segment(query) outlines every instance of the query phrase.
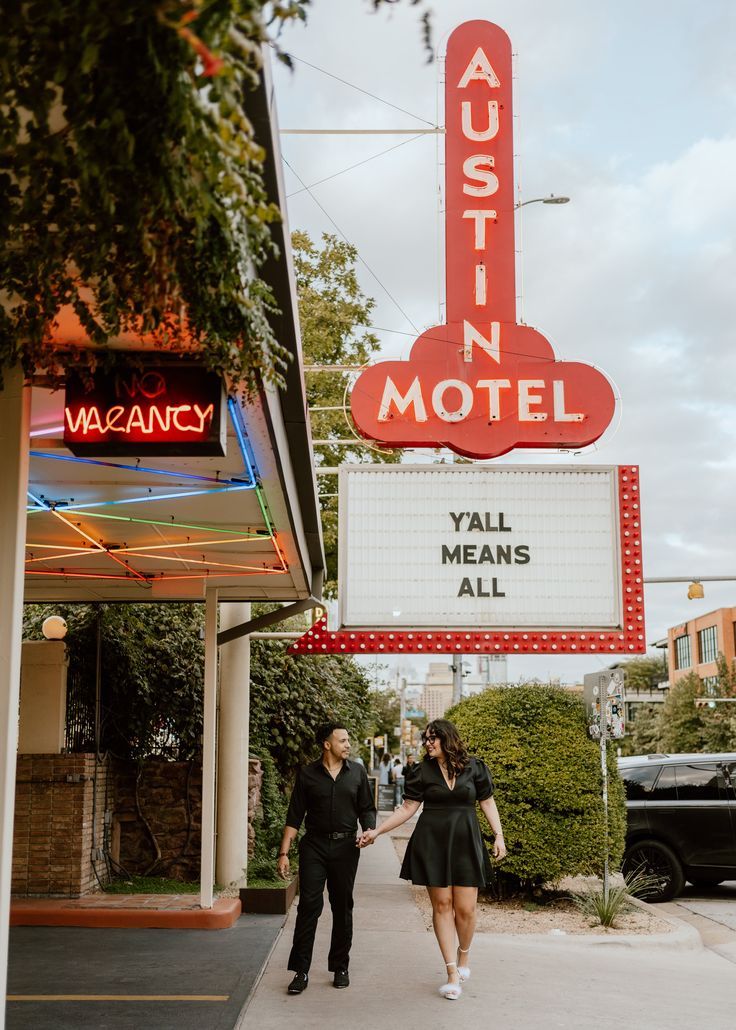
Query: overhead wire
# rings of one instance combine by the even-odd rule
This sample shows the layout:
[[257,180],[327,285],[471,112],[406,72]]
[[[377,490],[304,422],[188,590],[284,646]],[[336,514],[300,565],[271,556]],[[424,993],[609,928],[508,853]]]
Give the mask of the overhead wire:
[[374,160],[379,157],[384,155],[418,139],[423,138],[421,134],[410,138],[383,150],[371,156],[328,176],[300,189],[288,194],[286,198],[287,199],[308,191],[313,188]]
[[[300,183],[341,236],[343,240],[351,246],[356,247],[350,240],[306,184],[286,158],[282,154],[284,162]],[[419,333],[418,329],[411,319],[375,272],[361,255],[356,246],[357,259],[363,264],[398,310],[411,326],[415,333]]]
[[309,67],[381,103],[428,125],[434,128],[436,127],[433,122],[390,102],[379,96],[310,62],[291,53],[285,53],[285,56],[291,60],[296,61]]

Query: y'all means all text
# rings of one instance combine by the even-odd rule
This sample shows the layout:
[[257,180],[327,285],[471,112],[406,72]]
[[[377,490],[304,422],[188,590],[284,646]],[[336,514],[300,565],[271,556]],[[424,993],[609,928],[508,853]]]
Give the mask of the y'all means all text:
[[[458,544],[453,545],[442,544],[441,564],[474,565],[524,565],[529,563],[531,558],[529,545],[506,543]],[[510,533],[513,527],[507,523],[505,512],[496,513],[472,511],[448,512],[455,532]],[[457,597],[506,597],[505,592],[500,589],[498,577],[480,578],[462,577]]]

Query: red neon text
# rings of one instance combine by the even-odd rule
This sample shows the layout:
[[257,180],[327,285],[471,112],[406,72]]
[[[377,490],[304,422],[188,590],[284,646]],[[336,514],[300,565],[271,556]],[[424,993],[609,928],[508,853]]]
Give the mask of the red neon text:
[[120,404],[101,410],[98,405],[82,405],[75,411],[65,407],[65,420],[68,431],[74,436],[103,435],[110,433],[129,435],[140,433],[146,436],[157,434],[188,433],[206,435],[214,413],[214,405],[210,404],[203,408],[197,403],[164,406],[152,405],[144,408],[140,405],[134,405],[128,409]]

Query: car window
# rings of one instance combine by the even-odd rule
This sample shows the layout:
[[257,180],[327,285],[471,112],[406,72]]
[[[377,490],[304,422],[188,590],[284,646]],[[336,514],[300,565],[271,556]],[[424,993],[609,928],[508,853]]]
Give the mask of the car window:
[[676,779],[678,800],[719,800],[720,796],[718,769],[716,764],[689,764],[676,767]]
[[658,766],[647,765],[634,767],[620,770],[624,785],[627,800],[642,800],[648,797],[658,772]]
[[654,787],[651,792],[647,795],[647,800],[654,801],[673,800],[677,800],[675,770],[675,766],[666,766],[661,768],[660,774]]

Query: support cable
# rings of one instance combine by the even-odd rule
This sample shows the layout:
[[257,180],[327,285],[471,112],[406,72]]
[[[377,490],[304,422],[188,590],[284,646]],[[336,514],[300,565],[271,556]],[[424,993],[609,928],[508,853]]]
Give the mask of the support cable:
[[[283,159],[286,165],[309,194],[320,209],[337,231],[345,242],[351,246],[355,247],[335,221],[330,215],[284,156]],[[378,276],[359,253],[356,246],[356,253],[358,258],[366,268],[406,320],[411,326],[415,333],[419,333],[418,329],[396,299],[390,292]]]

